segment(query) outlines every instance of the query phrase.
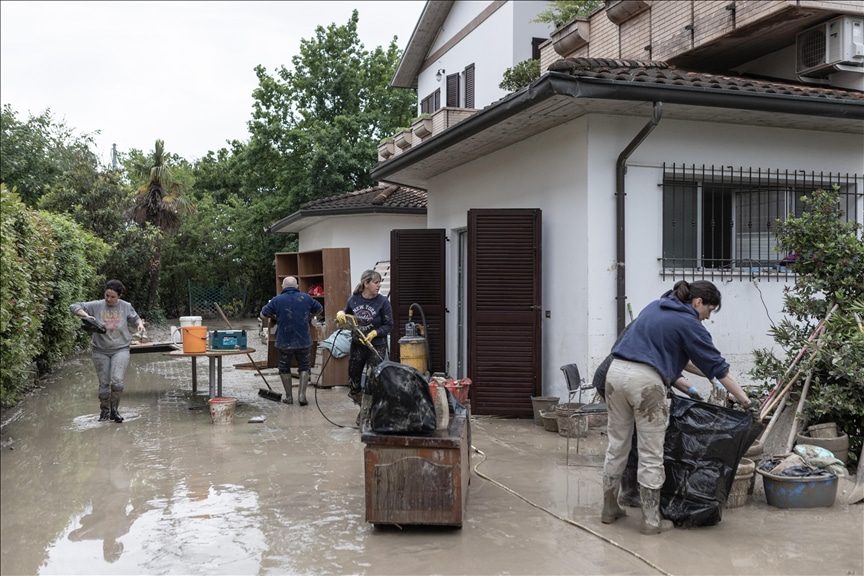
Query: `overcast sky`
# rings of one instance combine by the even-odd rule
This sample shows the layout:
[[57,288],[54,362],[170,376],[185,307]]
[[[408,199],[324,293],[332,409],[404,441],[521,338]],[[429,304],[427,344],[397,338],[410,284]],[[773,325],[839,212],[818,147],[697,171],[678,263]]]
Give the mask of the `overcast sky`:
[[94,137],[103,162],[109,162],[112,142],[122,152],[134,147],[149,152],[157,138],[165,140],[166,150],[193,160],[224,146],[227,139],[247,140],[247,123],[251,117],[253,91],[257,85],[253,67],[261,63],[271,74],[279,65],[291,66],[291,58],[298,53],[300,39],[313,38],[316,25],[346,24],[354,7],[359,11],[359,37],[367,49],[388,45],[394,34],[401,49],[405,47],[424,5],[425,1],[283,2],[80,2],[4,1],[0,2],[0,100],[16,109],[20,121],[50,108],[55,117],[81,133],[102,132]]

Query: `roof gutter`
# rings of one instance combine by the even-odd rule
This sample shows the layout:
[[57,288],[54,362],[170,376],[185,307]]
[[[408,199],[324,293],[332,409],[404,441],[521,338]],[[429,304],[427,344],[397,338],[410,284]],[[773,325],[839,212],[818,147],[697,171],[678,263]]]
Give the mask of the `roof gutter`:
[[625,309],[626,305],[626,270],[625,263],[626,257],[625,236],[625,184],[627,168],[626,163],[630,156],[657,126],[662,118],[662,102],[656,101],[653,106],[652,118],[648,122],[620,154],[616,162],[616,262],[616,297],[617,335],[624,330],[626,323]]
[[567,73],[549,72],[527,87],[478,112],[464,121],[421,144],[377,166],[372,170],[371,177],[376,180],[383,180],[417,162],[429,157],[502,121],[550,97],[561,95],[584,99],[624,100],[738,109],[864,120],[864,106],[858,103],[778,94],[753,94],[740,91],[699,88],[675,85],[651,86],[642,83],[573,76]]

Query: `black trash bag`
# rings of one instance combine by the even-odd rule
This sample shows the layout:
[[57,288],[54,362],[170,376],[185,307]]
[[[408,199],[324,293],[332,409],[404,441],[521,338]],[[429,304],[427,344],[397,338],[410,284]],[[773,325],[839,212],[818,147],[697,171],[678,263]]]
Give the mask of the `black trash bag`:
[[390,361],[384,361],[374,368],[372,381],[367,383],[367,391],[372,397],[372,404],[370,412],[370,429],[376,433],[419,435],[433,433],[436,428],[436,415],[434,405],[426,378],[413,367]]
[[739,462],[761,431],[762,424],[754,424],[752,414],[674,395],[671,400],[669,424],[665,437],[664,462],[666,478],[661,491],[661,514],[679,527],[711,526],[719,523]]
[[107,330],[105,326],[102,322],[95,318],[89,317],[81,317],[82,329],[89,333],[94,333],[105,334]]

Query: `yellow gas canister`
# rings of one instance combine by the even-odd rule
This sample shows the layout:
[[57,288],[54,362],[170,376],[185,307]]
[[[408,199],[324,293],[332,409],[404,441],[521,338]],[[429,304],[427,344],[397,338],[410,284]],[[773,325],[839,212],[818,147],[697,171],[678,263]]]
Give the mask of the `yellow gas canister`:
[[399,343],[400,363],[413,367],[421,373],[427,372],[426,341],[425,337],[410,336],[406,336],[399,339]]

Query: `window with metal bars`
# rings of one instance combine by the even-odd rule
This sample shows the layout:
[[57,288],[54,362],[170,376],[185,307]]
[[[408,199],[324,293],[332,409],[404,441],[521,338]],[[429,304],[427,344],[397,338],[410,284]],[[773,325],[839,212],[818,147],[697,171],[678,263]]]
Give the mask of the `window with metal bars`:
[[776,237],[778,224],[790,215],[800,215],[804,209],[801,197],[816,190],[838,187],[840,208],[846,221],[861,221],[861,175],[789,171],[707,166],[664,165],[662,189],[663,230],[661,267],[663,277],[748,278],[755,275],[786,278],[792,274],[789,265],[794,256],[781,252]]

